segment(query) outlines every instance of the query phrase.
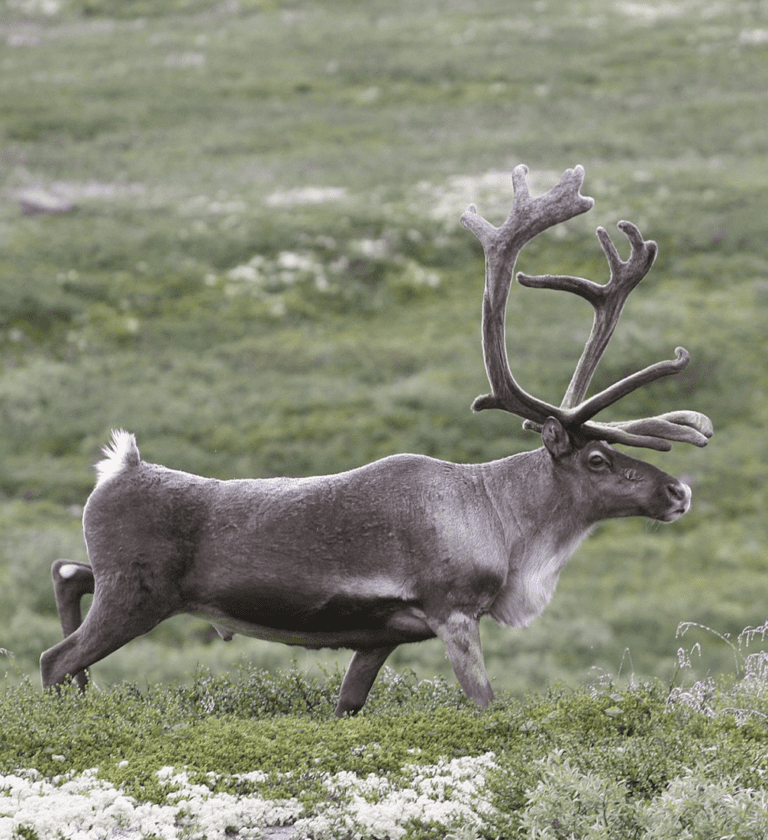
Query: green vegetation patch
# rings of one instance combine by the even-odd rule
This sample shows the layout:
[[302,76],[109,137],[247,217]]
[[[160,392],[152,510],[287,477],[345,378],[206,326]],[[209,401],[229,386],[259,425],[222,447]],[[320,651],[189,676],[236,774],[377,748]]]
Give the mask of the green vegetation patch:
[[[765,331],[768,301],[765,20],[760,2],[720,7],[705,0],[665,6],[580,0],[466,3],[168,0],[0,0],[0,397],[1,645],[15,656],[6,681],[37,677],[39,654],[61,638],[48,569],[58,556],[85,561],[79,515],[95,479],[91,468],[113,427],[135,431],[144,459],[218,478],[335,473],[399,451],[418,452],[454,461],[488,461],[539,444],[507,415],[469,412],[473,397],[487,390],[479,339],[483,262],[478,243],[458,222],[470,201],[496,225],[511,206],[511,168],[528,163],[533,194],[549,188],[565,168],[582,163],[595,209],[533,242],[521,255],[521,271],[576,274],[605,282],[608,272],[593,231],[603,224],[628,254],[615,222],[628,218],[661,246],[655,268],[633,295],[597,373],[594,390],[687,346],[693,361],[684,374],[632,395],[605,415],[614,420],[691,406],[712,415],[717,434],[702,452],[684,446],[650,460],[691,483],[692,511],[669,529],[634,521],[601,524],[564,571],[554,600],[542,618],[523,632],[483,626],[488,669],[498,688],[524,693],[558,679],[582,685],[596,668],[615,673],[630,652],[636,679],[669,678],[680,621],[705,623],[731,635],[765,620],[768,392]],[[588,305],[517,287],[511,295],[507,345],[520,384],[553,403],[561,398],[590,327]],[[100,682],[191,679],[198,661],[221,674],[241,655],[262,667],[289,667],[292,650],[242,639],[225,648],[199,623],[177,619],[94,666]],[[440,645],[402,646],[388,662],[426,677],[450,673]],[[710,648],[700,673],[728,671],[730,652]],[[307,669],[346,657],[320,653],[300,657]],[[67,213],[34,212],[36,196],[44,208],[73,206]]]
[[[0,696],[0,796],[26,779],[50,785],[49,796],[63,795],[75,785],[105,785],[136,803],[167,810],[203,821],[200,800],[229,808],[234,825],[255,802],[264,812],[315,827],[311,836],[326,837],[346,823],[356,825],[361,837],[377,836],[386,814],[398,837],[427,837],[431,821],[451,828],[461,814],[475,826],[476,837],[514,837],[534,826],[543,836],[666,837],[697,825],[703,831],[765,829],[766,774],[768,763],[764,656],[730,687],[698,684],[672,691],[658,683],[619,690],[608,680],[584,690],[556,689],[529,699],[499,698],[485,713],[477,710],[445,682],[400,677],[389,671],[378,681],[369,704],[358,716],[336,720],[331,715],[340,675],[309,679],[296,672],[267,673],[243,670],[234,678],[219,678],[199,671],[192,685],[139,690],[127,684],[103,692],[40,694],[27,683]],[[421,815],[398,822],[390,810],[398,800],[403,814]]]

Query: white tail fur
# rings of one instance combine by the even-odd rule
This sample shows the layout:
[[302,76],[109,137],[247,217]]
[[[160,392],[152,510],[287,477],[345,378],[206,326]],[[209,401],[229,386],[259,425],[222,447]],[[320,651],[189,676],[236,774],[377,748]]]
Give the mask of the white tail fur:
[[134,434],[121,430],[113,430],[111,443],[102,448],[106,458],[95,465],[97,476],[97,487],[118,473],[126,466],[137,466],[140,462],[140,455]]
[[79,566],[74,563],[66,563],[59,567],[59,574],[61,578],[65,579],[69,579],[73,577],[78,572]]

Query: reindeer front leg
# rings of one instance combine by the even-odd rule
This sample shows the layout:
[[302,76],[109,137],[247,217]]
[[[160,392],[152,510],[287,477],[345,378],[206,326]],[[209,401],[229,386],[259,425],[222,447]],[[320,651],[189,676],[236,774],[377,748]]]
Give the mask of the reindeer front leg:
[[493,698],[493,692],[485,667],[479,629],[479,619],[460,612],[454,612],[444,621],[428,621],[431,628],[445,645],[448,657],[458,681],[466,694],[482,708],[486,708]]

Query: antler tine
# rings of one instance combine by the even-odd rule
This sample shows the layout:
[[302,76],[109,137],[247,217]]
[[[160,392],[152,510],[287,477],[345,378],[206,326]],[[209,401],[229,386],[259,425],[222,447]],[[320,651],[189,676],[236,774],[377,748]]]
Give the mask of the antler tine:
[[654,381],[680,372],[686,368],[690,360],[690,355],[684,347],[677,347],[675,351],[676,356],[674,360],[661,361],[625,377],[572,409],[569,413],[569,421],[575,425],[582,425],[601,411],[635,390]]
[[472,203],[461,218],[462,225],[473,232],[481,242],[488,258],[489,252],[501,252],[510,270],[508,281],[512,275],[511,269],[522,247],[537,235],[548,228],[589,210],[594,204],[594,199],[580,195],[585,173],[581,164],[565,171],[556,185],[542,196],[531,198],[527,180],[528,167],[521,163],[512,171],[512,177],[514,196],[512,208],[506,221],[497,229],[478,214],[476,206]]
[[586,393],[594,373],[618,322],[629,294],[647,274],[652,266],[658,250],[654,240],[645,241],[636,226],[626,221],[620,221],[617,226],[629,239],[631,246],[631,255],[627,261],[622,261],[607,231],[602,227],[597,228],[597,235],[610,267],[610,279],[604,286],[579,277],[544,275],[536,277],[518,273],[517,280],[526,287],[555,289],[575,293],[590,302],[595,310],[592,330],[560,407],[570,409],[580,404]]
[[475,411],[491,408],[499,408],[542,424],[548,416],[561,414],[557,408],[532,396],[519,386],[511,372],[506,351],[505,322],[506,307],[515,264],[521,249],[539,233],[550,227],[589,210],[594,204],[593,199],[580,195],[585,170],[580,166],[565,171],[556,185],[544,195],[534,198],[530,196],[526,176],[529,168],[519,164],[512,173],[514,193],[513,206],[505,223],[497,229],[478,214],[474,204],[461,217],[461,224],[474,233],[483,246],[486,266],[482,328],[485,365],[493,393],[476,399],[472,406]]
[[712,422],[706,415],[693,411],[676,411],[644,419],[609,423],[591,422],[582,427],[588,437],[609,442],[664,451],[671,449],[671,441],[685,442],[701,447],[705,446],[714,433]]

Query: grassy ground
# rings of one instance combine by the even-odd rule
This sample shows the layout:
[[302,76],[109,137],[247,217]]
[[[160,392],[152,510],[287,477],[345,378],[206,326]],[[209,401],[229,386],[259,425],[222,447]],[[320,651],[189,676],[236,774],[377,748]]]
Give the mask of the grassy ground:
[[217,678],[200,671],[189,685],[141,690],[127,682],[107,692],[42,694],[28,682],[0,694],[0,831],[14,840],[54,840],[76,829],[83,838],[262,837],[277,824],[282,838],[384,837],[420,840],[442,837],[503,840],[532,837],[595,840],[678,840],[682,837],[760,839],[767,833],[765,657],[753,657],[743,681],[727,689],[710,681],[670,692],[660,683],[620,690],[610,681],[596,682],[589,690],[556,688],[525,699],[505,698],[480,714],[457,689],[440,680],[418,682],[390,671],[377,682],[370,703],[358,717],[336,720],[331,717],[341,673],[311,680],[296,672],[267,673],[248,669]]
[[[505,416],[471,415],[470,400],[486,390],[478,333],[482,272],[481,249],[457,221],[470,200],[498,223],[512,200],[509,172],[519,161],[530,165],[534,190],[545,190],[567,166],[583,163],[595,210],[529,247],[519,268],[532,273],[574,273],[603,280],[607,274],[593,229],[628,217],[661,246],[655,269],[629,304],[597,377],[601,384],[687,347],[694,359],[685,375],[628,400],[613,416],[691,406],[713,416],[717,436],[704,451],[684,447],[648,458],[694,485],[694,508],[683,521],[659,530],[637,521],[605,523],[579,550],[544,617],[524,632],[484,628],[488,668],[498,687],[524,691],[557,679],[583,683],[594,668],[672,679],[679,621],[696,621],[732,635],[765,619],[766,478],[768,252],[765,239],[767,36],[764,1],[727,6],[699,0],[664,6],[592,0],[461,3],[185,2],[0,0],[0,414],[4,423],[0,444],[0,645],[13,653],[7,682],[36,672],[38,654],[60,637],[47,568],[59,555],[85,560],[78,517],[94,479],[90,466],[113,426],[136,432],[144,458],[217,477],[335,472],[392,452],[415,451],[453,460],[487,460],[538,444]],[[590,311],[541,293],[516,288],[510,315],[510,354],[525,386],[553,402],[562,394],[589,326]],[[225,648],[198,622],[180,618],[95,667],[97,680],[166,680],[191,674],[198,660],[224,671],[239,655],[271,668],[287,664],[293,651],[244,639]],[[429,643],[398,651],[390,662],[427,676],[448,671],[440,645]],[[43,194],[78,206],[68,214],[22,215],[19,199]],[[708,647],[701,670],[730,669],[731,650]],[[299,652],[302,669],[327,657]]]

